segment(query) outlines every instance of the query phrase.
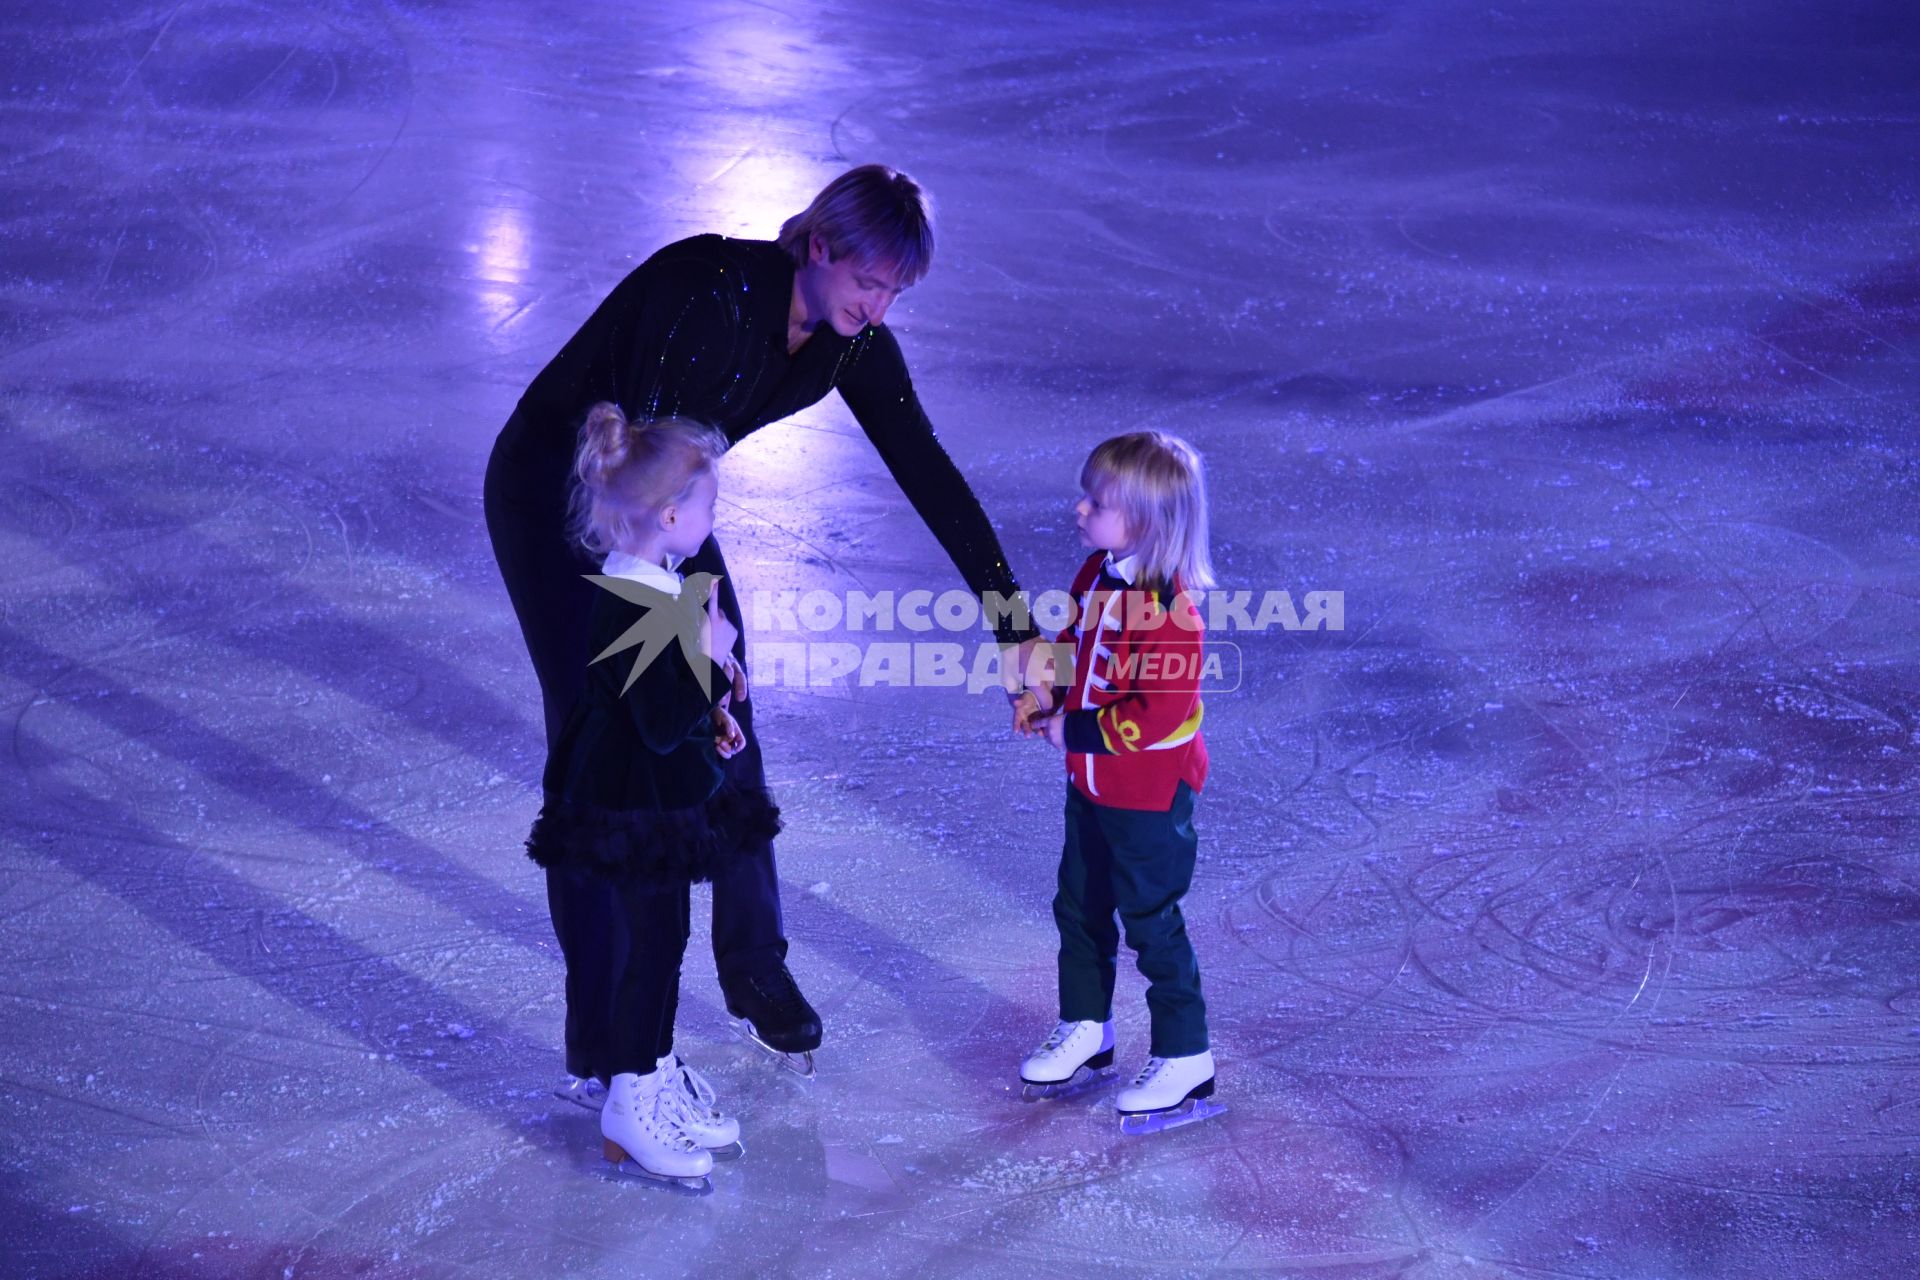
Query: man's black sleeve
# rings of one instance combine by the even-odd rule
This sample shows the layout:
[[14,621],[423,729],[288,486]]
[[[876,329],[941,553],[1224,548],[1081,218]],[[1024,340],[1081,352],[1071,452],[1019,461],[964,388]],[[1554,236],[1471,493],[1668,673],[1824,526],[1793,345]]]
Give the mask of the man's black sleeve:
[[[1019,588],[998,538],[973,491],[940,442],[915,393],[898,342],[886,327],[877,327],[861,338],[861,348],[836,380],[844,399],[913,507],[957,567],[975,595],[994,593],[1010,601]],[[995,636],[1003,644],[1016,644],[1037,634],[1030,624],[1021,626],[1013,619],[1001,618]]]

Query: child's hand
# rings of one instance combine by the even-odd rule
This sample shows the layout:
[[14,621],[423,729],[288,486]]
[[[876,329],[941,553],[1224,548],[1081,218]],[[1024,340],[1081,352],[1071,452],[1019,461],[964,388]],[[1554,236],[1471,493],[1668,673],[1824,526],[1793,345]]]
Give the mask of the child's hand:
[[715,577],[712,582],[705,612],[700,623],[700,644],[702,652],[715,663],[730,661],[730,655],[739,635],[738,631],[722,612],[720,601],[722,579]]
[[1065,712],[1061,711],[1049,715],[1037,722],[1035,727],[1037,732],[1042,735],[1051,746],[1064,753],[1066,749],[1064,739]]
[[723,703],[713,709],[711,720],[715,733],[714,744],[717,754],[723,759],[730,759],[744,749],[747,741],[744,732]]
[[730,652],[722,663],[731,683],[731,689],[727,700],[730,705],[745,702],[748,697],[747,675],[744,666],[735,661]]
[[[1051,689],[1056,680],[1053,644],[1043,637],[1031,637],[1011,650],[1002,650],[1001,675],[1010,702],[1016,702],[1024,690]],[[1043,694],[1043,707],[1047,701]]]

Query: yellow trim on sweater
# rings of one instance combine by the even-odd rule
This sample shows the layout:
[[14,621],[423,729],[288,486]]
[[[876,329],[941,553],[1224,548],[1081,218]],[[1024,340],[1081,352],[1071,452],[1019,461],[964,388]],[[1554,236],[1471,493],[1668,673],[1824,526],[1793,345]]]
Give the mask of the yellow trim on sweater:
[[1197,735],[1204,716],[1204,701],[1197,701],[1194,711],[1186,720],[1164,739],[1145,748],[1145,750],[1165,750],[1183,745],[1190,741]]

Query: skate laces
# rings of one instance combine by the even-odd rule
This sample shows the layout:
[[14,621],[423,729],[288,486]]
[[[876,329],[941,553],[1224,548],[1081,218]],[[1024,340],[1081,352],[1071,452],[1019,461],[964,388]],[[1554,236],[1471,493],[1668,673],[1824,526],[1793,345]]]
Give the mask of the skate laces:
[[780,1014],[797,1016],[807,1013],[809,1009],[789,970],[783,965],[753,980],[753,985],[775,1005]]
[[1131,1082],[1131,1087],[1139,1087],[1144,1085],[1165,1066],[1167,1059],[1159,1057],[1150,1057]]
[[618,1089],[610,1091],[609,1106],[615,1113],[628,1112],[650,1137],[673,1149],[684,1152],[694,1151],[699,1147],[682,1127],[688,1118],[684,1092],[678,1087],[673,1072],[658,1068],[647,1076],[637,1077],[628,1097]]
[[690,1152],[699,1146],[685,1130],[686,1125],[698,1122],[698,1118],[692,1114],[690,1103],[683,1091],[670,1083],[657,1091],[649,1119],[656,1134],[677,1149]]
[[710,1118],[718,1118],[717,1094],[705,1077],[684,1062],[677,1062],[677,1075],[680,1086],[679,1091],[689,1108],[706,1114]]
[[1061,1021],[1041,1046],[1039,1052],[1044,1054],[1057,1051],[1078,1031],[1079,1023],[1071,1021]]

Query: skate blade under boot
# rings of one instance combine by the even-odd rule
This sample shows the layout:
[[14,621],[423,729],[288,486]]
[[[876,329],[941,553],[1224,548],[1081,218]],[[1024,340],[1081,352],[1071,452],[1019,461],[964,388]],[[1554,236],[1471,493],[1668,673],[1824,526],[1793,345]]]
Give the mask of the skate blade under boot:
[[1226,1104],[1207,1098],[1189,1098],[1171,1108],[1158,1111],[1120,1113],[1120,1128],[1124,1135],[1144,1135],[1156,1133],[1194,1123],[1223,1114],[1227,1109]]
[[747,1019],[735,1019],[730,1023],[734,1032],[744,1040],[774,1058],[781,1065],[802,1079],[811,1080],[815,1078],[815,1065],[812,1051],[789,1053],[776,1048],[761,1037]]
[[1022,1080],[1022,1098],[1026,1103],[1071,1098],[1094,1090],[1116,1079],[1118,1069],[1111,1065],[1097,1067],[1082,1065],[1071,1077],[1064,1081],[1047,1083]]
[[567,1075],[552,1089],[555,1097],[596,1113],[604,1108],[607,1090],[596,1078],[583,1078]]
[[706,1175],[679,1177],[657,1173],[647,1169],[623,1150],[617,1143],[607,1139],[604,1143],[603,1154],[613,1173],[625,1177],[632,1177],[656,1188],[680,1195],[699,1196],[710,1194],[713,1190],[710,1177]]

